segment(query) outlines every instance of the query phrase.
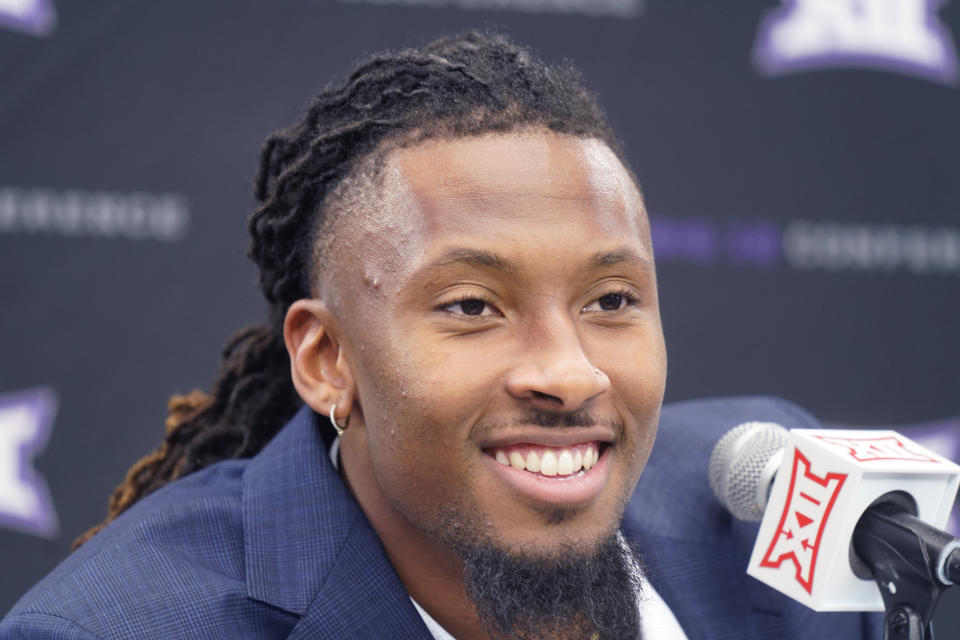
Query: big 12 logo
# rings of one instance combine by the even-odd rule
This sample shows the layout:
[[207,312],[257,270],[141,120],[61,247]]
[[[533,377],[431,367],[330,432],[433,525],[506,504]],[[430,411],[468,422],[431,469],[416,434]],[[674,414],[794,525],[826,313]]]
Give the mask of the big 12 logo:
[[16,30],[39,36],[49,35],[56,28],[57,14],[52,0],[0,0],[0,25]]
[[821,477],[811,471],[810,462],[799,449],[795,450],[789,489],[776,533],[760,563],[761,567],[778,568],[786,561],[792,562],[795,568],[795,578],[807,593],[811,593],[818,554],[823,533],[838,495],[848,474],[828,473]]
[[770,12],[761,24],[754,50],[755,64],[761,72],[771,75],[825,68],[852,67],[866,67],[908,74],[954,85],[957,80],[957,55],[950,32],[937,15],[938,8],[948,0],[783,0],[783,7]]
[[0,396],[0,525],[44,537],[55,537],[58,530],[58,520],[43,478],[32,468],[32,457],[43,449],[49,436],[56,409],[56,399],[52,392],[42,388]]

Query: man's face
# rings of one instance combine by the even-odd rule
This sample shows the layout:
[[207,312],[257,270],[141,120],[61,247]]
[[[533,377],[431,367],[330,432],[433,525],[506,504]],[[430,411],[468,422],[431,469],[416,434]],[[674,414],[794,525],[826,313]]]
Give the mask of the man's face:
[[343,439],[344,462],[353,491],[378,530],[386,526],[423,534],[448,546],[481,538],[509,551],[530,550],[545,556],[573,548],[592,549],[612,534],[651,450],[665,381],[666,362],[647,219],[638,191],[620,162],[603,143],[538,131],[428,142],[395,151],[388,157],[379,207],[344,225],[331,261],[339,266],[333,308],[345,328],[344,346],[357,392],[352,422]]

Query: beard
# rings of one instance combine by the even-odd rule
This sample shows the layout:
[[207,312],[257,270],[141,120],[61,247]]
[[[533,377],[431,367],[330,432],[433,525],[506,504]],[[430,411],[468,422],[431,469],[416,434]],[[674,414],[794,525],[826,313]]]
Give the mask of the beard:
[[637,640],[640,636],[640,622],[637,604],[641,590],[643,566],[640,556],[630,548],[619,532],[614,532],[594,549],[586,552],[582,547],[565,547],[548,557],[532,552],[510,552],[486,540],[458,546],[458,552],[465,565],[465,587],[482,623],[494,639]]
[[[421,520],[418,526],[457,555],[463,563],[465,589],[485,630],[495,640],[640,640],[641,623],[638,605],[644,580],[643,556],[633,549],[615,525],[595,544],[567,542],[554,546],[548,554],[534,545],[510,548],[498,539],[489,524],[479,517],[468,495],[450,495],[432,527]],[[584,412],[561,413],[530,409],[517,423],[550,427],[595,425],[599,422]],[[544,509],[546,524],[544,536],[551,536],[550,526],[563,524],[574,512],[563,508]],[[623,496],[613,521],[620,522],[630,492]],[[615,423],[619,432],[624,430],[623,424]]]

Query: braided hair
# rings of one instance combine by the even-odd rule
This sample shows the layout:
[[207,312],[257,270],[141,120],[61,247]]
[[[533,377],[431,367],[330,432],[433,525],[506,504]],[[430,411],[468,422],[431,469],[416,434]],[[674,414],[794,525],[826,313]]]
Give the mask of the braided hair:
[[471,32],[437,40],[421,48],[377,55],[359,64],[346,80],[317,94],[299,123],[269,136],[263,148],[254,188],[259,205],[249,218],[250,256],[259,267],[259,285],[269,304],[269,323],[244,328],[231,337],[222,350],[220,369],[209,392],[196,391],[170,399],[165,440],[158,449],[136,462],[109,499],[107,519],[74,541],[75,549],[139,499],[167,483],[220,460],[249,457],[261,450],[302,404],[293,386],[282,331],[285,314],[295,300],[315,296],[334,219],[350,215],[351,189],[364,189],[389,150],[434,138],[451,138],[539,128],[574,136],[601,139],[625,162],[621,148],[593,94],[586,89],[580,73],[568,64],[550,67],[500,34]]

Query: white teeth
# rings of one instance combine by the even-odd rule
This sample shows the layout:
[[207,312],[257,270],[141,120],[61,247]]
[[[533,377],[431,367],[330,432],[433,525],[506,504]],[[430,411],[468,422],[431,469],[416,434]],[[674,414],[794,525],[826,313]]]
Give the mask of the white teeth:
[[598,454],[596,450],[593,446],[589,446],[585,452],[583,458],[583,469],[590,469],[597,463],[598,459]]
[[553,451],[547,450],[544,453],[540,462],[540,474],[547,476],[555,476],[558,472],[558,465],[557,458]]
[[557,460],[557,473],[560,475],[570,475],[574,472],[573,458],[568,450],[563,450]]
[[597,464],[599,456],[597,448],[593,444],[585,447],[578,447],[573,450],[567,449],[545,449],[538,452],[529,450],[525,457],[520,451],[515,450],[509,453],[502,450],[496,452],[494,458],[499,464],[512,467],[518,470],[541,474],[545,476],[569,476],[590,469]]
[[526,464],[526,470],[536,473],[537,472],[542,472],[542,463],[540,457],[534,452],[530,452],[527,457]]

